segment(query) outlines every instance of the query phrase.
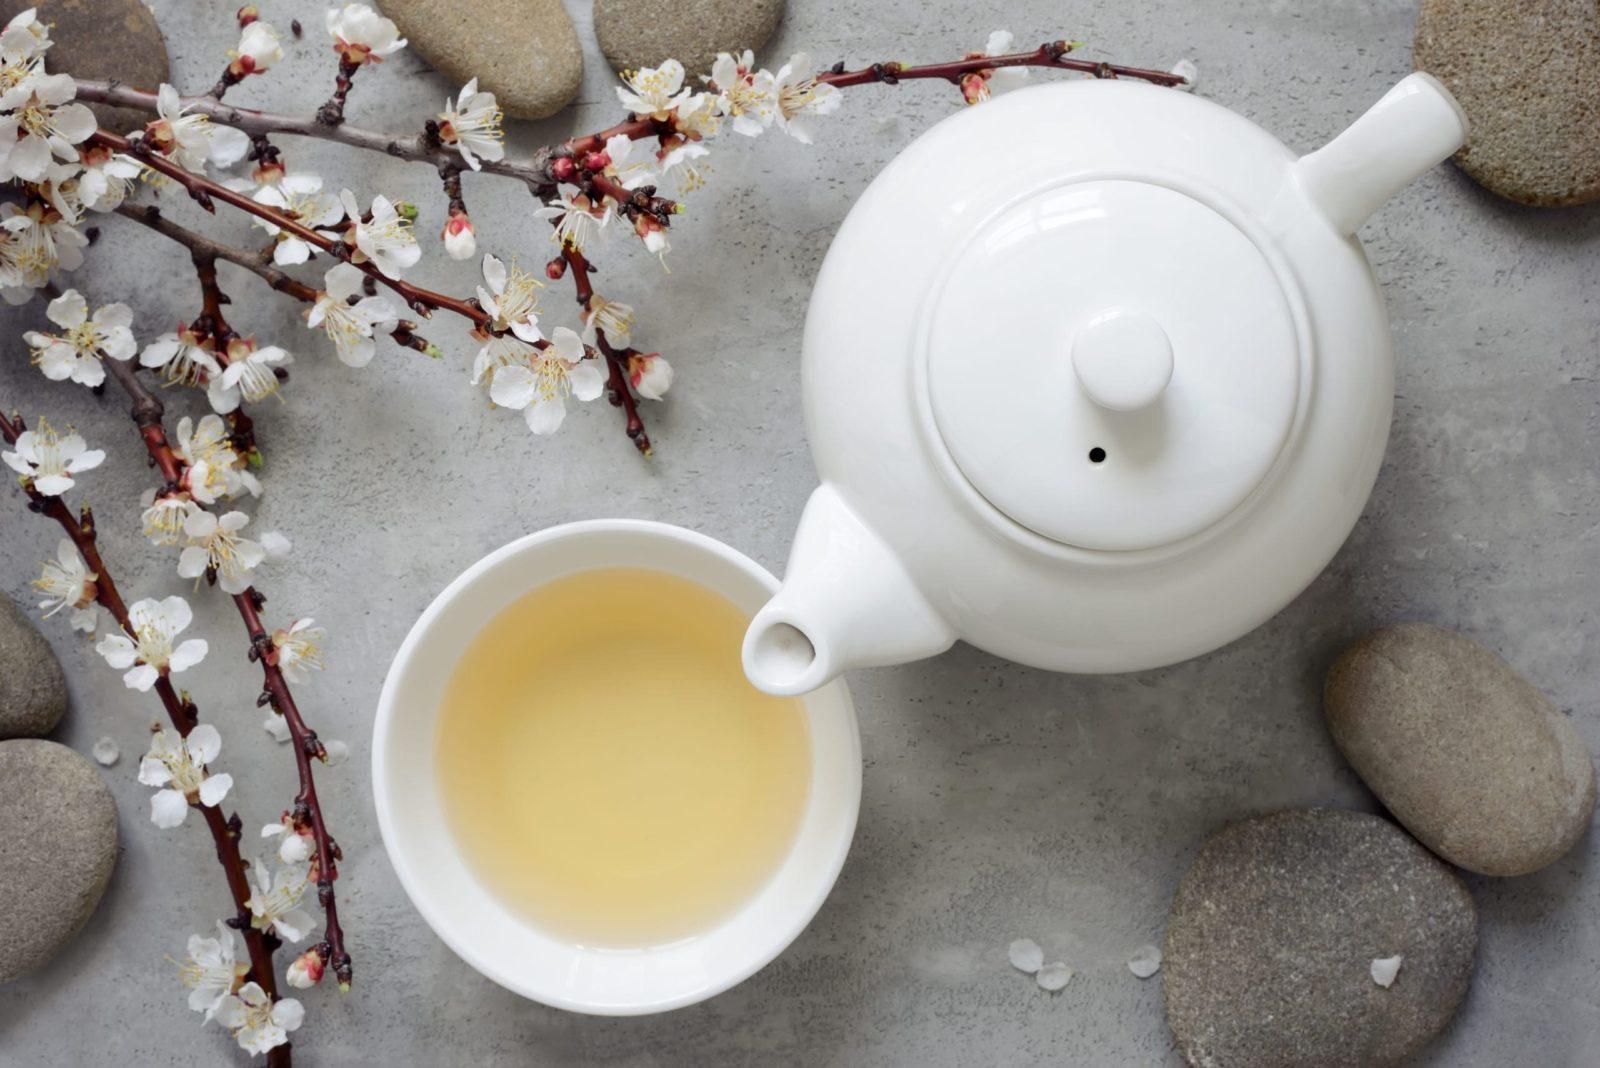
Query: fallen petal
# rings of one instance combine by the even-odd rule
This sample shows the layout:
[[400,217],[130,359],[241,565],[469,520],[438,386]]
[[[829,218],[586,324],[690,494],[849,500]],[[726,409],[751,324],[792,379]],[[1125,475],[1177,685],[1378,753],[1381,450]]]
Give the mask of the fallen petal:
[[1370,974],[1373,981],[1381,987],[1387,989],[1392,986],[1402,965],[1403,958],[1400,954],[1392,957],[1375,959],[1370,964]]
[[1150,978],[1160,970],[1162,957],[1159,948],[1153,945],[1145,945],[1136,950],[1128,961],[1128,967],[1132,974],[1141,980]]
[[95,742],[91,750],[92,755],[97,762],[103,766],[113,766],[120,757],[120,751],[113,739],[108,736],[103,736]]
[[1057,992],[1064,988],[1075,974],[1073,970],[1062,962],[1057,962],[1042,966],[1036,974],[1036,981],[1040,988],[1052,992]]
[[1034,940],[1024,938],[1011,942],[1008,951],[1010,963],[1020,971],[1031,974],[1038,972],[1044,963],[1042,950]]

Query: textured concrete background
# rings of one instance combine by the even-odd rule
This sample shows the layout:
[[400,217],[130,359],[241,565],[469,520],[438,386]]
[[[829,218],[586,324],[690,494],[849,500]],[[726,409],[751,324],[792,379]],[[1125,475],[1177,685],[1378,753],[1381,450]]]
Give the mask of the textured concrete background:
[[[1400,354],[1397,416],[1387,463],[1366,516],[1327,573],[1272,623],[1212,656],[1164,670],[1117,677],[1068,677],[1024,669],[962,647],[932,662],[854,675],[867,764],[860,832],[837,889],[807,933],[765,972],[711,1002],[653,1019],[603,1020],[551,1011],[502,991],[458,961],[414,916],[380,849],[369,793],[366,739],[383,672],[414,617],[448,580],[491,547],[552,523],[607,514],[649,517],[700,528],[779,570],[812,478],[798,408],[796,352],[809,287],[832,232],[879,165],[956,103],[942,85],[854,90],[812,149],[775,137],[723,145],[711,189],[691,201],[666,277],[643,255],[604,253],[602,287],[637,304],[643,343],[666,351],[681,376],[670,404],[648,410],[659,457],[641,464],[602,403],[573,415],[557,438],[537,440],[466,384],[471,346],[442,322],[429,332],[450,351],[439,364],[390,348],[365,370],[347,370],[305,333],[298,310],[224,267],[238,325],[301,352],[286,400],[259,415],[269,463],[259,518],[296,540],[295,559],[263,575],[274,620],[309,613],[331,626],[331,669],[299,689],[311,720],[354,745],[354,760],[318,783],[347,856],[339,891],[358,971],[354,992],[313,991],[295,1049],[303,1064],[1078,1064],[1173,1065],[1157,981],[1137,982],[1122,964],[1133,947],[1160,939],[1171,890],[1205,835],[1233,818],[1285,806],[1374,804],[1331,747],[1317,708],[1321,674],[1342,643],[1376,625],[1411,617],[1457,627],[1498,649],[1572,714],[1591,747],[1599,747],[1600,370],[1599,210],[1537,212],[1500,202],[1443,167],[1380,212],[1363,234],[1387,298]],[[1000,18],[953,1],[795,2],[770,55],[807,46],[824,60],[942,59],[981,43],[998,20],[1023,39],[1087,37],[1095,55],[1157,65],[1194,56],[1209,94],[1306,151],[1323,143],[1409,69],[1412,4],[1395,0],[1136,2],[1090,5],[1011,1]],[[236,1063],[223,1031],[200,1026],[163,957],[223,912],[225,897],[203,833],[155,830],[133,770],[155,702],[132,693],[61,625],[48,631],[72,679],[74,706],[58,737],[83,751],[102,733],[120,741],[124,761],[110,771],[125,842],[111,890],[86,932],[40,974],[0,991],[0,1062],[23,1065]],[[1518,880],[1469,879],[1482,913],[1480,963],[1468,1003],[1423,1065],[1593,1064],[1600,1033],[1600,881],[1592,836],[1552,869]],[[129,595],[180,592],[170,556],[137,538],[135,496],[150,481],[118,399],[48,382],[24,363],[16,333],[41,321],[39,308],[6,313],[0,404],[74,423],[112,458],[82,482]],[[196,622],[214,650],[191,684],[205,716],[221,725],[237,804],[253,828],[291,795],[291,759],[260,732],[241,631],[222,597],[199,595]],[[129,300],[145,338],[194,311],[195,286],[181,252],[113,220],[78,283],[96,301]],[[236,93],[238,101],[310,111],[331,79],[318,12],[266,1],[265,15],[282,26],[299,13],[309,33],[281,72]],[[380,127],[432,113],[450,89],[408,55],[357,81],[351,120]],[[182,86],[209,85],[228,46],[227,4],[156,3]],[[424,231],[439,226],[431,171],[284,140],[291,164],[424,201]],[[489,249],[543,259],[547,232],[505,182],[467,178],[467,193]],[[58,536],[8,492],[0,518],[0,587],[18,596]],[[610,80],[583,24],[589,66],[579,107],[514,136],[523,147],[613,121]],[[1081,973],[1061,996],[1047,997],[1005,963],[1005,943],[1026,934]],[[419,280],[463,292],[476,276],[430,251]]]

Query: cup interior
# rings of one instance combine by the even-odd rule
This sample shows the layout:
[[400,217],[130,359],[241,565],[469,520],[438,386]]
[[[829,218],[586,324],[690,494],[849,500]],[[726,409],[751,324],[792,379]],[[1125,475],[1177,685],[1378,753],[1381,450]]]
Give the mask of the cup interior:
[[667,945],[621,949],[583,946],[541,930],[507,909],[476,877],[452,836],[439,794],[435,745],[441,698],[458,660],[482,628],[513,601],[545,583],[576,572],[605,567],[640,567],[672,573],[721,594],[751,618],[778,588],[777,579],[749,558],[701,534],[668,525],[634,520],[598,520],[552,528],[511,543],[474,564],[437,597],[415,624],[395,657],[380,697],[372,750],[375,802],[384,844],[402,884],[426,922],[464,960],[503,987],[548,1005],[593,1014],[628,1015],[663,1011],[705,999],[743,980],[769,962],[796,937],[816,912],[837,878],[854,831],[862,788],[860,746],[853,704],[842,680],[802,697],[813,753],[809,796],[792,849],[766,886],[713,929]]

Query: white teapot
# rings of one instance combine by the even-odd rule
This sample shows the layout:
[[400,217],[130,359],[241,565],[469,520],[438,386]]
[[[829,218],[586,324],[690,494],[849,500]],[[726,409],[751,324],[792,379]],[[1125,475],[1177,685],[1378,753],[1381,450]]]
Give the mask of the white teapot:
[[1132,81],[1056,82],[1002,96],[940,122],[887,166],[847,216],[822,266],[806,321],[802,375],[808,434],[821,480],[802,515],[782,588],[751,622],[742,651],[748,678],[770,694],[804,694],[850,668],[903,662],[939,653],[958,639],[1028,665],[1073,672],[1135,671],[1179,661],[1224,645],[1277,613],[1325,567],[1360,515],[1380,467],[1392,410],[1393,356],[1381,294],[1353,231],[1393,193],[1464,144],[1464,113],[1434,77],[1409,75],[1331,144],[1301,158],[1243,117],[1195,96]]

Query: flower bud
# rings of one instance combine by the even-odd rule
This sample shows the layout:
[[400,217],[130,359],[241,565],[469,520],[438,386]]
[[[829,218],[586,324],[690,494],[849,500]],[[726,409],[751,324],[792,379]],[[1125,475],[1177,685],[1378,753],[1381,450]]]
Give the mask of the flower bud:
[[673,371],[669,362],[658,353],[635,353],[628,355],[627,370],[630,385],[639,396],[652,400],[660,400],[672,385]]
[[561,182],[570,181],[576,174],[576,165],[571,157],[563,156],[553,159],[550,165],[551,176]]
[[313,946],[297,957],[286,969],[286,980],[290,986],[300,989],[305,989],[315,986],[322,978],[326,965],[326,961],[318,946]]
[[241,28],[245,27],[256,21],[260,15],[259,8],[254,4],[246,4],[238,9],[236,16],[238,23]]
[[398,201],[394,203],[397,214],[408,221],[415,222],[418,215],[418,209],[415,204],[408,201]]
[[564,257],[557,256],[548,261],[545,269],[547,277],[553,281],[557,281],[564,277],[568,265]]
[[469,217],[465,212],[452,208],[441,235],[447,255],[456,260],[465,260],[475,255],[475,232]]
[[584,156],[583,167],[592,172],[598,172],[602,171],[611,164],[611,158],[607,152],[601,150],[588,153]]

